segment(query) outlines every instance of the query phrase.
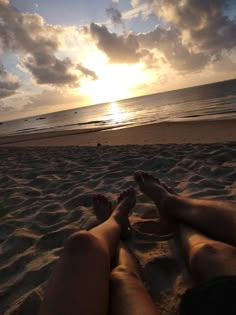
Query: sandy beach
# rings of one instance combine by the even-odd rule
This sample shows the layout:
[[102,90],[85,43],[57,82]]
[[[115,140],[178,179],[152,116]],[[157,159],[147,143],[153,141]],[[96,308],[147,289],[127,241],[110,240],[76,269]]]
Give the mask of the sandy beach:
[[134,127],[115,129],[109,128],[101,129],[84,129],[48,132],[24,135],[20,135],[5,137],[0,137],[0,145],[9,146],[41,146],[96,146],[97,144],[106,145],[120,145],[137,144],[141,145],[148,144],[160,144],[175,143],[179,144],[188,143],[220,143],[232,141],[236,141],[236,120],[216,120],[214,121],[197,121],[175,122],[167,122],[145,125]]
[[[133,171],[140,169],[151,172],[178,192],[188,197],[236,201],[236,123],[232,120],[224,121],[172,123],[165,123],[131,128],[83,133],[73,131],[40,135],[0,138],[0,157],[0,210],[0,314],[9,315],[23,314],[28,315],[37,314],[43,296],[43,292],[52,270],[58,258],[66,237],[76,231],[92,227],[96,222],[92,209],[91,197],[95,193],[105,193],[115,206],[118,193],[131,185],[137,187],[133,179]],[[163,315],[174,315],[183,292],[193,284],[181,257],[178,241],[173,239],[165,241],[159,239],[154,233],[155,227],[158,223],[158,213],[153,203],[137,190],[137,203],[131,214],[130,219],[134,234],[128,244],[140,262],[146,285],[152,297]],[[103,146],[97,147],[98,142]]]

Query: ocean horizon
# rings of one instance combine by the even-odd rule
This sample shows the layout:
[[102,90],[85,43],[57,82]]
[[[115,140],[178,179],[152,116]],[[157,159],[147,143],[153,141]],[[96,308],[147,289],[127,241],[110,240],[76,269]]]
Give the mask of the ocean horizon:
[[122,128],[163,122],[184,121],[231,119],[236,119],[236,79],[213,83],[176,90],[142,96],[111,102],[75,108],[67,110],[6,121],[0,123],[0,136],[20,135],[67,130],[86,129],[93,129]]

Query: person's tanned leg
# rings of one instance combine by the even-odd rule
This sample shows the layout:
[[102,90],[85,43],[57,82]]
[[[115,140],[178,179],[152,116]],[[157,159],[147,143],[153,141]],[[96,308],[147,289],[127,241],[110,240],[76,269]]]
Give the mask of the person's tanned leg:
[[180,225],[180,238],[184,256],[188,267],[196,283],[197,282],[203,282],[207,280],[223,276],[227,276],[236,275],[236,248],[228,244],[214,240],[199,232],[185,225]]
[[236,246],[236,203],[224,201],[215,201],[195,199],[183,197],[174,193],[164,185],[156,178],[145,172],[139,171],[135,173],[135,179],[139,186],[140,190],[151,198],[157,206],[160,212],[160,216],[167,230],[173,228],[176,223],[183,223],[192,227],[217,240]]
[[228,314],[230,315],[235,313],[236,264],[236,203],[192,199],[183,197],[173,192],[169,187],[163,184],[156,178],[144,172],[136,172],[135,178],[142,192],[149,196],[156,204],[165,226],[175,229],[179,228],[181,243],[186,262],[193,278],[198,285],[186,291],[182,298],[179,308],[179,313],[195,315],[204,314]]
[[110,280],[111,286],[110,290],[111,294],[110,303],[110,315],[158,315],[160,314],[144,286],[140,273],[139,267],[135,259],[123,243],[120,243],[117,262],[117,266],[112,270]]
[[200,315],[198,314],[207,315],[213,314],[216,315],[231,315],[235,314],[236,266],[236,249],[234,246],[214,240],[196,230],[181,224],[179,225],[180,233],[180,238],[184,256],[188,268],[191,273],[193,279],[197,285],[186,291],[182,298],[179,308],[179,313],[183,314]]
[[[45,297],[41,307],[40,315],[76,315],[80,314],[93,315],[106,315],[108,311],[109,299],[109,287],[111,263],[116,253],[121,235],[124,231],[128,221],[128,213],[135,204],[135,193],[133,189],[130,189],[121,194],[118,205],[111,215],[105,222],[89,231],[84,231],[73,234],[65,243],[63,254],[58,263],[49,282]],[[105,199],[101,196],[97,199],[98,204],[106,204]]]

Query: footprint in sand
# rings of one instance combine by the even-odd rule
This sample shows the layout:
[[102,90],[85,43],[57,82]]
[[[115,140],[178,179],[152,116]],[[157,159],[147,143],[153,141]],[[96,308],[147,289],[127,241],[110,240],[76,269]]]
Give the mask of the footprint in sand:
[[146,238],[151,238],[154,240],[167,240],[173,238],[173,233],[167,234],[162,234],[161,231],[161,227],[160,223],[158,219],[146,219],[148,220],[143,220],[132,224],[132,228],[134,232],[136,235],[136,237],[138,233],[140,236],[144,236]]

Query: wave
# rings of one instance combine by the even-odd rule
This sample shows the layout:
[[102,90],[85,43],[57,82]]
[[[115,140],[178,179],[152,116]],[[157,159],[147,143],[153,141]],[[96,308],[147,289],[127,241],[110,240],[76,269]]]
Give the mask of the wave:
[[80,123],[77,123],[77,125],[83,125],[98,124],[108,124],[106,123],[110,121],[99,120],[95,120],[93,121],[84,122]]

